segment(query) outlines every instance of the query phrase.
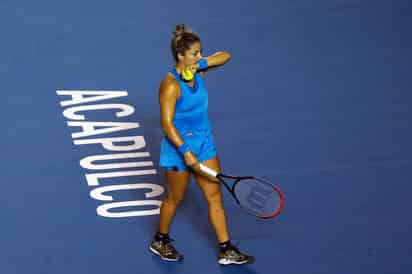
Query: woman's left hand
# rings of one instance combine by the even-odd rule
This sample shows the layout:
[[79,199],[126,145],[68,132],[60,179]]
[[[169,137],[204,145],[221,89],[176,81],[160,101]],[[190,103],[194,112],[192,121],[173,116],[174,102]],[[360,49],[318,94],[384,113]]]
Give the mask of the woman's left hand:
[[185,67],[184,70],[185,71],[189,71],[194,74],[195,74],[199,67],[200,66],[196,63],[197,64],[190,65]]

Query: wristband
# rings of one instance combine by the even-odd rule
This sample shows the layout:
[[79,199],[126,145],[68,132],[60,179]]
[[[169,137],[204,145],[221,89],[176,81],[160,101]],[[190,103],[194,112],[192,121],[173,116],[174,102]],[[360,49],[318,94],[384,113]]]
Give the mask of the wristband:
[[207,59],[203,58],[201,59],[196,63],[199,65],[198,71],[199,70],[203,70],[207,68],[208,68],[208,64]]
[[184,155],[188,150],[189,152],[190,148],[188,144],[184,143],[178,148],[178,149],[181,154]]

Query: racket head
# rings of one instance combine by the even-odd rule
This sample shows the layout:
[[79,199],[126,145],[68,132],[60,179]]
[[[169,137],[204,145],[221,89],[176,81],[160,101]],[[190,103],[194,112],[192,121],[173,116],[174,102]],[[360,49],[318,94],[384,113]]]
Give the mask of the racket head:
[[283,192],[277,187],[264,179],[256,177],[240,177],[235,183],[232,188],[232,192],[241,208],[245,210],[248,213],[262,219],[269,219],[278,216],[281,212],[284,206],[285,198]]

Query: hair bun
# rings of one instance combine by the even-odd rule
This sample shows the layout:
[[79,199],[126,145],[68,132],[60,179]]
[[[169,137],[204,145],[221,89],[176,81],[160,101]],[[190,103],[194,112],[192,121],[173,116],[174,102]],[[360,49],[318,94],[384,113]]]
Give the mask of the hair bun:
[[193,31],[185,26],[185,24],[177,24],[174,32],[173,33],[175,38],[178,40],[186,33],[193,33]]
[[183,24],[178,24],[175,29],[174,34],[175,37],[182,36],[184,33],[186,29],[185,25]]

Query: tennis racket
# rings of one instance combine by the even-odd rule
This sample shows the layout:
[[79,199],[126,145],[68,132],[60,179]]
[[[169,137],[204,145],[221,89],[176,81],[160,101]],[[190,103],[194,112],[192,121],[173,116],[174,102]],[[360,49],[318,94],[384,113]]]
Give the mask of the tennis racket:
[[[218,173],[202,164],[200,164],[200,170],[212,177],[217,178],[226,188],[231,194],[239,206],[248,213],[262,219],[268,219],[273,218],[279,215],[283,208],[285,200],[284,195],[280,189],[267,181],[263,179],[252,176],[231,176]],[[227,181],[230,180],[234,181],[230,187]]]

